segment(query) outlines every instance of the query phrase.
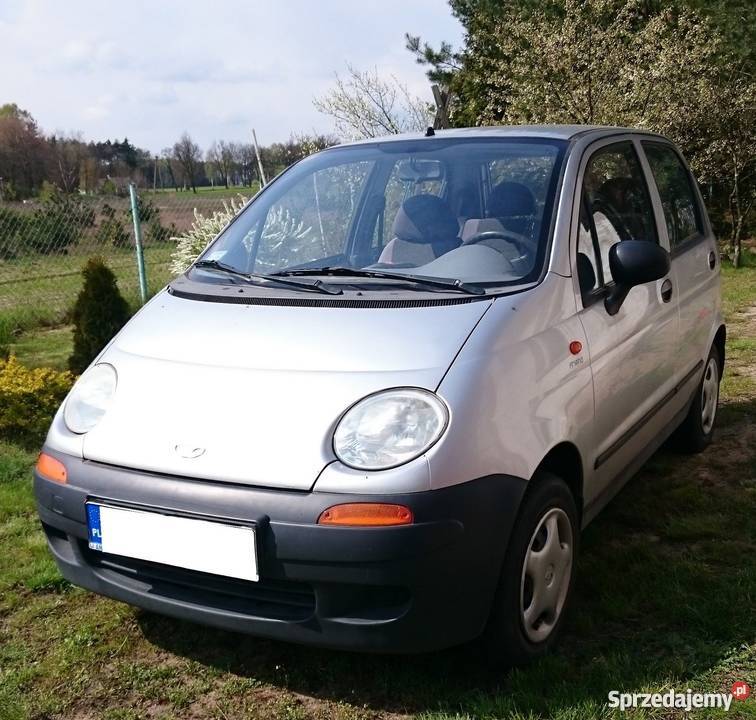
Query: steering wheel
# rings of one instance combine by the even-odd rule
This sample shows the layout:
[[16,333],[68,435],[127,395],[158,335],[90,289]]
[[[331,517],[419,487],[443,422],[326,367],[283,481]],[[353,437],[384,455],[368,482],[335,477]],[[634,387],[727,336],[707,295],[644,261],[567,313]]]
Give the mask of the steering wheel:
[[523,255],[536,255],[538,248],[538,244],[532,239],[514,232],[503,230],[490,230],[477,233],[465,241],[464,245],[476,244],[485,241],[499,239],[516,245],[518,250]]

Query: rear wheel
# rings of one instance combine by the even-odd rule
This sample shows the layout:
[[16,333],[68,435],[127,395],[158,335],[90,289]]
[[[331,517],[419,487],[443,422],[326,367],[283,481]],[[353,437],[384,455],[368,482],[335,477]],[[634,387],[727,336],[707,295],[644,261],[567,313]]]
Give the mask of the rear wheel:
[[675,445],[684,452],[695,453],[700,452],[706,448],[712,440],[717,412],[719,396],[719,388],[721,377],[721,361],[717,347],[712,347],[706,362],[703,375],[686,418],[676,432],[674,437]]
[[541,656],[553,645],[561,628],[565,610],[572,590],[577,554],[579,528],[574,498],[564,482],[554,475],[543,473],[533,479],[534,486],[527,493],[511,536],[485,638],[487,654],[493,664],[510,666],[524,664]]

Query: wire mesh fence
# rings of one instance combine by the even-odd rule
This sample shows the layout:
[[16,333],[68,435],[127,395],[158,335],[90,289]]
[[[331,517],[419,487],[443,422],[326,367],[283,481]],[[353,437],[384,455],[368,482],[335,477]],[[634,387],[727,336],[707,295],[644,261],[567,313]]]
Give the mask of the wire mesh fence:
[[[95,256],[101,257],[115,274],[120,291],[135,309],[140,303],[139,278],[136,259],[133,214],[128,196],[99,196],[54,194],[43,199],[23,202],[0,202],[0,322],[18,328],[65,323],[82,285],[81,269],[88,259]],[[207,189],[196,192],[138,191],[138,218],[141,226],[148,294],[153,294],[167,283],[171,276],[171,258],[176,246],[176,238],[187,232],[195,220],[195,212],[208,216],[225,209],[232,199],[251,195],[249,188],[227,189]]]

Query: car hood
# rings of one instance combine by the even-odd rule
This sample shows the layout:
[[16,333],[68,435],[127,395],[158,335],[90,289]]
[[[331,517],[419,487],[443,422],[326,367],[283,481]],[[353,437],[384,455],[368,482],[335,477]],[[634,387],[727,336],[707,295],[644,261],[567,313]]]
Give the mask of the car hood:
[[84,437],[83,456],[87,459],[154,472],[220,481],[309,490],[324,467],[335,459],[331,445],[332,432],[343,411],[366,394],[395,386],[418,386],[434,391],[460,348],[492,301],[487,300],[420,307],[340,308],[229,304],[182,299],[163,292],[142,309],[117,336],[99,361],[111,363],[118,373],[118,386],[111,405],[100,423]]

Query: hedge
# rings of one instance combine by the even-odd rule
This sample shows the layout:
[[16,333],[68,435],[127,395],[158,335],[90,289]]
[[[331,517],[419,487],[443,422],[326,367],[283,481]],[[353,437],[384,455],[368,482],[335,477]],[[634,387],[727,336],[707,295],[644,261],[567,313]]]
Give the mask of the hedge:
[[73,384],[74,376],[68,371],[62,372],[47,368],[29,369],[18,362],[12,354],[8,360],[0,360],[0,438],[17,442],[27,446],[38,446],[42,444],[53,416]]

